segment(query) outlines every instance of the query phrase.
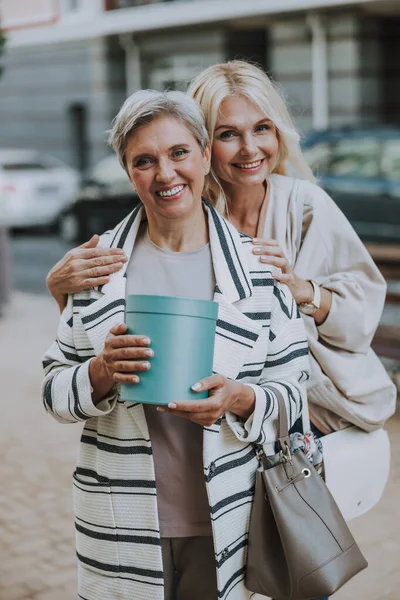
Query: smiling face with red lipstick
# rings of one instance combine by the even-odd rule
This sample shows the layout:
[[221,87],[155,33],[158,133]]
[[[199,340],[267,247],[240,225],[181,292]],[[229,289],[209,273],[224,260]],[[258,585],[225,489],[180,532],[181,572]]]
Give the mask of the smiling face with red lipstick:
[[230,187],[255,186],[262,184],[273,170],[277,164],[279,152],[279,142],[276,129],[274,125],[261,110],[258,106],[243,96],[238,95],[226,98],[221,104],[214,132],[212,152],[212,166],[224,189],[228,192]]
[[190,130],[181,122],[175,118],[166,116],[160,116],[132,133],[128,140],[125,153],[126,165],[129,176],[147,211],[164,219],[180,219],[191,216],[197,211],[201,210],[201,198],[205,175],[209,168],[210,156],[209,147],[203,152],[198,142]]

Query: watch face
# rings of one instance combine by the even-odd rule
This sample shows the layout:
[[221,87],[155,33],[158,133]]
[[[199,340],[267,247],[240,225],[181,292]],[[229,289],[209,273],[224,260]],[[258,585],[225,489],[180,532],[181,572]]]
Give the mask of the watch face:
[[304,303],[300,305],[299,306],[299,310],[304,314],[308,315],[312,315],[319,309],[312,303]]

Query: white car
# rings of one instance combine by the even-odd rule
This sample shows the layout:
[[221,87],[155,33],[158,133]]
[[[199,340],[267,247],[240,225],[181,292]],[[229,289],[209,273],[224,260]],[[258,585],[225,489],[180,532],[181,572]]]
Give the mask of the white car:
[[12,228],[27,227],[50,226],[57,223],[59,214],[72,203],[79,189],[81,178],[79,172],[57,159],[44,153],[34,150],[12,149],[0,148],[0,225]]

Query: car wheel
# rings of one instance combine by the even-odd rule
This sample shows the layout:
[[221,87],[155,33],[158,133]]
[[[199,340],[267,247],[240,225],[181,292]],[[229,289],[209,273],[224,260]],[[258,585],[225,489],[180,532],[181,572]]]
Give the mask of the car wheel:
[[80,225],[78,217],[72,213],[66,213],[60,218],[59,225],[59,231],[61,239],[65,242],[71,244],[80,242]]

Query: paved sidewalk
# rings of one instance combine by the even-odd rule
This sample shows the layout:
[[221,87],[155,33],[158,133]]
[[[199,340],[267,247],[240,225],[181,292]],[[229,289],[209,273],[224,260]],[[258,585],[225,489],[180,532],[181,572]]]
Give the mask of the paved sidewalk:
[[39,394],[41,379],[41,356],[54,338],[58,317],[57,310],[50,298],[16,293],[4,318],[0,320],[0,379],[2,383],[0,434],[0,478],[1,484],[0,507],[0,600],[71,600],[77,597],[71,482],[71,476],[75,462],[81,425],[61,425],[45,413]]
[[[61,425],[46,414],[39,398],[39,388],[42,377],[40,360],[44,351],[54,338],[58,316],[54,303],[47,297],[17,293],[4,319],[0,319],[0,378],[2,382],[0,433],[0,479],[1,483],[0,506],[0,600],[75,600],[77,596],[71,484],[71,475],[75,464],[81,425]],[[351,525],[356,537],[369,562],[369,568],[357,577],[335,596],[335,600],[400,600],[400,520],[398,507],[400,503],[400,411],[388,424],[392,445],[393,464],[390,482],[378,507]]]

